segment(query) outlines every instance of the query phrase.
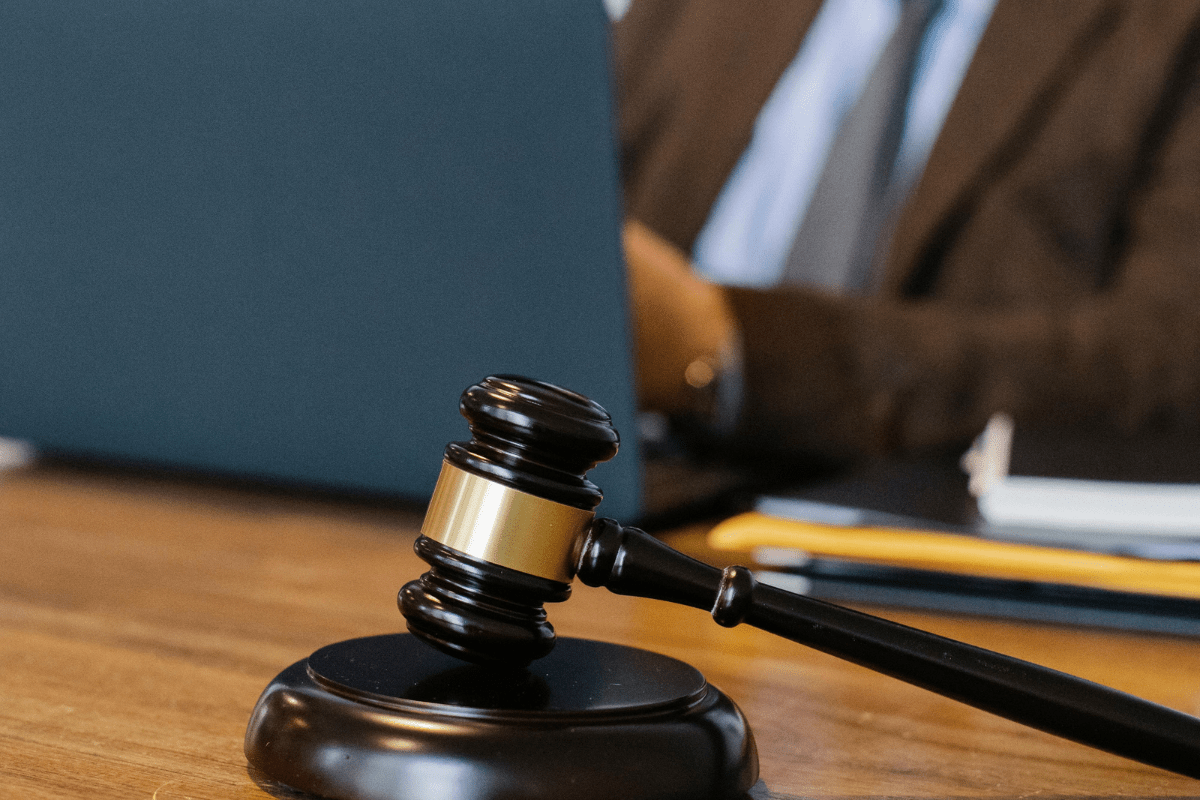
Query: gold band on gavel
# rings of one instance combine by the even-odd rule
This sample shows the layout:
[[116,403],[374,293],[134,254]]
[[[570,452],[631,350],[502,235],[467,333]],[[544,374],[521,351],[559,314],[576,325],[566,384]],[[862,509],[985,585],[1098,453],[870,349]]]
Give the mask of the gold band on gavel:
[[576,542],[593,519],[593,512],[537,497],[465,471],[444,461],[422,528],[422,535],[453,549],[488,562],[547,579],[569,583],[574,575],[573,555]]

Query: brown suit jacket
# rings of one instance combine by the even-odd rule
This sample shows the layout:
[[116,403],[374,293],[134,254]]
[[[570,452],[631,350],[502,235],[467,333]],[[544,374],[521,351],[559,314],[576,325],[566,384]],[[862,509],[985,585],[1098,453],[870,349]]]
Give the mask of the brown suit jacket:
[[[917,188],[903,209],[884,259],[884,289],[871,299],[847,299],[801,290],[729,290],[746,347],[747,400],[742,435],[763,446],[840,456],[933,445],[970,438],[996,410],[1008,410],[1021,420],[1084,422],[1128,430],[1155,424],[1200,426],[1200,0],[1000,0]],[[721,187],[748,141],[757,111],[798,48],[820,0],[637,0],[615,34],[627,211],[688,251]]]

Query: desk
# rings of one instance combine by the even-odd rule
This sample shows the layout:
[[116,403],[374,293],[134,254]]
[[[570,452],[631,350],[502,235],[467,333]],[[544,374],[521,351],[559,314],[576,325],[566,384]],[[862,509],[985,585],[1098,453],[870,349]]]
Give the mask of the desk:
[[[246,720],[259,693],[279,670],[329,642],[403,628],[393,597],[400,585],[425,569],[411,552],[422,509],[297,495],[61,465],[37,465],[0,476],[0,797],[183,800],[296,797],[249,771],[241,747]],[[1200,783],[1053,738],[748,628],[721,629],[702,612],[576,586],[576,597],[550,611],[560,635],[591,637],[650,648],[691,662],[741,705],[756,732],[763,780],[753,791],[754,798],[1121,796],[1200,796]],[[894,619],[1066,670],[1195,714],[1200,713],[1200,641],[894,613]]]

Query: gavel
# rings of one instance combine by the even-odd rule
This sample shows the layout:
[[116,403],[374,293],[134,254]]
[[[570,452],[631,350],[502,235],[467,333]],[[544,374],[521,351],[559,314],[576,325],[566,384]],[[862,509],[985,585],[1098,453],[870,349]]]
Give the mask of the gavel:
[[1185,775],[1200,778],[1200,719],[1075,676],[757,582],[752,572],[741,565],[718,569],[683,554],[642,531],[593,514],[603,495],[584,475],[591,467],[616,455],[619,439],[604,408],[584,396],[549,384],[513,376],[492,376],[466,390],[459,405],[470,426],[471,442],[450,444],[415,549],[431,570],[402,588],[397,600],[411,633],[443,652],[482,665],[523,666],[549,654],[556,641],[543,604],[568,600],[573,577],[616,593],[677,603],[710,611],[716,623],[728,627],[744,623],[1045,732]]

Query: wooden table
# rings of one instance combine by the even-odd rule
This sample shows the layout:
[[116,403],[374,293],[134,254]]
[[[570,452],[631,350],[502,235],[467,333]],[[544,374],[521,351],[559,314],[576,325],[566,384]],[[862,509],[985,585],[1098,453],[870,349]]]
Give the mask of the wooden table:
[[[0,798],[145,798],[159,800],[294,797],[249,771],[241,748],[246,721],[259,692],[280,669],[335,640],[403,629],[393,598],[400,585],[424,570],[410,550],[421,520],[421,508],[317,497],[65,465],[37,465],[0,475]],[[654,649],[694,664],[741,705],[757,734],[763,781],[752,791],[755,798],[1200,796],[1200,783],[1056,739],[751,629],[722,630],[703,613],[577,586],[574,599],[550,611],[560,635],[591,637]],[[1083,676],[1200,715],[1200,641],[883,612],[899,620]]]

